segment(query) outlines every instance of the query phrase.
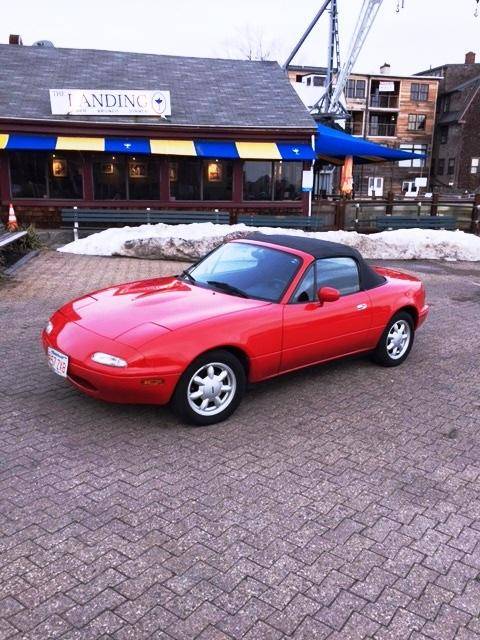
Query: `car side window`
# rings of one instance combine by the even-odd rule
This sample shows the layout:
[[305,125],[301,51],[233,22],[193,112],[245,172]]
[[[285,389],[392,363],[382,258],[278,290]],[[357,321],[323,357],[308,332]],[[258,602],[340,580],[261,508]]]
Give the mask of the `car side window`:
[[315,264],[316,268],[316,284],[317,290],[323,287],[332,287],[338,290],[342,296],[360,291],[360,285],[358,267],[354,259],[346,257],[340,257],[336,258],[326,258],[317,260]]
[[315,288],[315,272],[314,265],[311,265],[307,270],[297,287],[291,299],[290,303],[306,303],[314,301],[316,297]]

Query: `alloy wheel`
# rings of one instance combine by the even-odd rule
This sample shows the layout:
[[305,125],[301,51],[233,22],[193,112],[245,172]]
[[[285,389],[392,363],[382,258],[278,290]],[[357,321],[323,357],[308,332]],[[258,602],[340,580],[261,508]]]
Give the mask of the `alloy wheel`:
[[411,338],[411,328],[409,324],[406,320],[400,319],[393,323],[388,333],[386,343],[386,347],[388,355],[391,359],[396,360],[401,359],[408,349]]
[[189,405],[196,414],[203,416],[210,416],[217,415],[225,410],[230,404],[235,396],[237,385],[235,373],[229,365],[219,362],[213,362],[201,366],[193,375],[189,382],[187,390],[187,396]]

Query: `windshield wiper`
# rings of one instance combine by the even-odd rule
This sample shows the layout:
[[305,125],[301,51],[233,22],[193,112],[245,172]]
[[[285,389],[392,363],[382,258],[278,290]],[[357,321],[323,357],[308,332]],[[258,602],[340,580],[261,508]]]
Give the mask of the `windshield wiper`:
[[247,298],[249,297],[247,293],[236,287],[225,282],[210,280],[206,283],[215,287],[223,290],[228,293],[242,297]]
[[181,272],[180,277],[182,277],[188,280],[192,283],[195,284],[196,282],[195,278],[190,274],[188,270],[185,270]]

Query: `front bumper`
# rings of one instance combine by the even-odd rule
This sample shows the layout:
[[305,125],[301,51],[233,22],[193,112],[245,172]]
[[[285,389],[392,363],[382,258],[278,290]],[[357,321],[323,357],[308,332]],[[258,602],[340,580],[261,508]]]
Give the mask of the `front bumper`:
[[45,330],[42,334],[42,342],[45,352],[49,346],[55,348],[69,356],[69,361],[66,379],[79,390],[92,397],[109,402],[128,404],[155,404],[160,405],[167,404],[170,400],[181,374],[177,373],[164,374],[146,367],[142,367],[141,373],[137,367],[133,373],[125,369],[117,369],[93,363],[89,366],[88,360],[76,358],[72,351],[57,341],[52,335],[47,335]]

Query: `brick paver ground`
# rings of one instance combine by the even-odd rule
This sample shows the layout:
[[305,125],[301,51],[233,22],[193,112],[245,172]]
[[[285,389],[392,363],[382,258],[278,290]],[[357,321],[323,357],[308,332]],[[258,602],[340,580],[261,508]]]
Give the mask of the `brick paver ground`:
[[83,257],[45,252],[0,286],[0,457],[0,638],[130,639],[147,638],[219,640],[225,638],[257,640],[282,638],[339,640],[349,638],[463,640],[480,637],[480,400],[479,393],[480,315],[480,265],[404,263],[405,268],[423,275],[432,307],[430,321],[419,334],[408,362],[397,370],[378,368],[365,359],[329,364],[253,387],[235,416],[225,424],[205,429],[184,428],[165,408],[112,406],[84,397],[48,370],[37,337],[51,311],[69,298],[107,284],[176,271],[179,265],[146,261]]

